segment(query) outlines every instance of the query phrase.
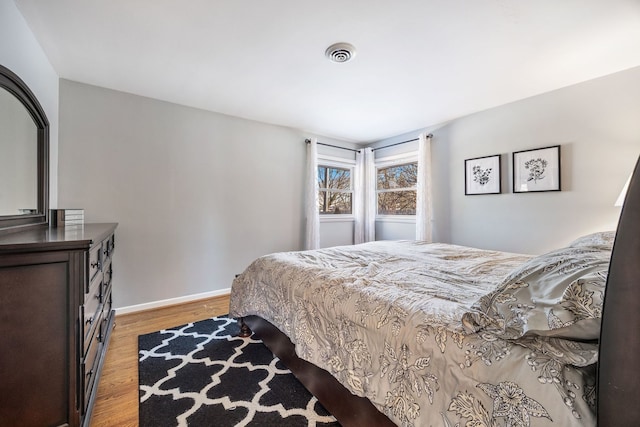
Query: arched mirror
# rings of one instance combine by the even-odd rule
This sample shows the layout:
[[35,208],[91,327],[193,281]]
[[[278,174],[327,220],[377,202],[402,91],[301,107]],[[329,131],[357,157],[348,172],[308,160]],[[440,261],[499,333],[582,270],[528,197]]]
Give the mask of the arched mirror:
[[12,71],[0,65],[0,234],[41,225],[48,223],[48,182],[49,124],[43,109],[37,99],[25,83]]

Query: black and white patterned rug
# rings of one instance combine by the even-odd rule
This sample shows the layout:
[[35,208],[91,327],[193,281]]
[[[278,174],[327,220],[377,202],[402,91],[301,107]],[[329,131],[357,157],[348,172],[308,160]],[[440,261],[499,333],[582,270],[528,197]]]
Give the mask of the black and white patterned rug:
[[240,338],[236,336],[239,330],[237,321],[226,317],[217,317],[145,335],[139,336],[139,425],[143,427],[182,426],[217,426],[340,426],[337,422],[266,347],[260,341],[253,338]]

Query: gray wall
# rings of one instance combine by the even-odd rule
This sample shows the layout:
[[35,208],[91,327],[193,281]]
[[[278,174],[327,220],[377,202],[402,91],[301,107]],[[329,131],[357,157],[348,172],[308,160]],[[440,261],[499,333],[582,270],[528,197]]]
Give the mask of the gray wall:
[[[615,228],[620,211],[614,203],[640,153],[640,67],[580,84],[476,114],[456,121],[442,129],[442,138],[448,147],[449,193],[451,242],[519,252],[539,253],[567,243],[576,237],[591,232]],[[561,144],[562,192],[512,194],[511,183],[512,166],[511,151]],[[491,196],[464,196],[464,159],[493,154],[503,154],[506,194]]]
[[346,245],[352,245],[354,242],[354,221],[347,219],[339,221],[331,221],[323,222],[321,217],[320,230],[320,247],[322,248]]
[[[640,67],[629,70],[474,114],[428,130],[433,132],[434,204],[435,240],[477,247],[527,253],[540,253],[566,244],[576,237],[591,232],[615,228],[620,210],[614,203],[640,153]],[[512,194],[512,152],[561,144],[562,160],[562,192]],[[464,196],[464,159],[502,154],[503,195]],[[401,234],[385,233],[385,238],[401,238]],[[402,137],[417,135],[417,131]]]
[[306,150],[304,139],[310,135],[295,130],[241,119],[69,81],[60,80],[60,149],[59,206],[84,208],[87,222],[118,222],[116,252],[114,257],[115,307],[122,307],[209,292],[230,287],[234,275],[242,271],[254,258],[274,251],[297,250],[302,248],[303,185]]
[[[239,119],[63,80],[60,84],[60,207],[85,207],[88,221],[119,221],[118,237],[116,307],[120,307],[203,293],[229,287],[234,274],[243,270],[253,258],[270,252],[301,249],[305,145],[301,142],[308,135],[300,131]],[[518,252],[538,253],[564,244],[581,234],[614,227],[620,210],[612,206],[640,151],[640,69],[634,69],[468,116],[427,130],[433,132],[434,220],[436,241]],[[563,192],[532,194],[511,194],[511,152],[561,143]],[[464,159],[493,154],[503,154],[504,195],[464,196]],[[352,222],[321,224],[321,245],[348,244],[352,238]],[[379,231],[379,238],[409,238],[410,225],[389,223]],[[379,144],[415,136],[416,131]]]
[[55,208],[57,199],[58,132],[58,76],[21,14],[12,0],[0,0],[0,64],[17,74],[29,87],[38,99],[44,110],[50,124],[50,205]]

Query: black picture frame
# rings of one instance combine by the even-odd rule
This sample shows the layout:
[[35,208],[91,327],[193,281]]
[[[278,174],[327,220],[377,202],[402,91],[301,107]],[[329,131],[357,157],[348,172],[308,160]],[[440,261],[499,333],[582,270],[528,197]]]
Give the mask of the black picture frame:
[[474,195],[501,194],[502,190],[501,161],[501,154],[493,155],[468,159],[465,160],[465,195]]
[[540,192],[561,191],[561,145],[550,146],[527,150],[513,152],[512,156],[513,164],[513,193],[523,193]]

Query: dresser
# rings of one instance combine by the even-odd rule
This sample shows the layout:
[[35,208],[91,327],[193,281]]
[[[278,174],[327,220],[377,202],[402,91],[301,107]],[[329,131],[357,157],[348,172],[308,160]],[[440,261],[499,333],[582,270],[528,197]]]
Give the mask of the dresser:
[[51,228],[45,227],[0,235],[0,426],[88,426],[96,395],[98,382],[114,321],[112,290],[113,262],[116,224],[104,223]]

